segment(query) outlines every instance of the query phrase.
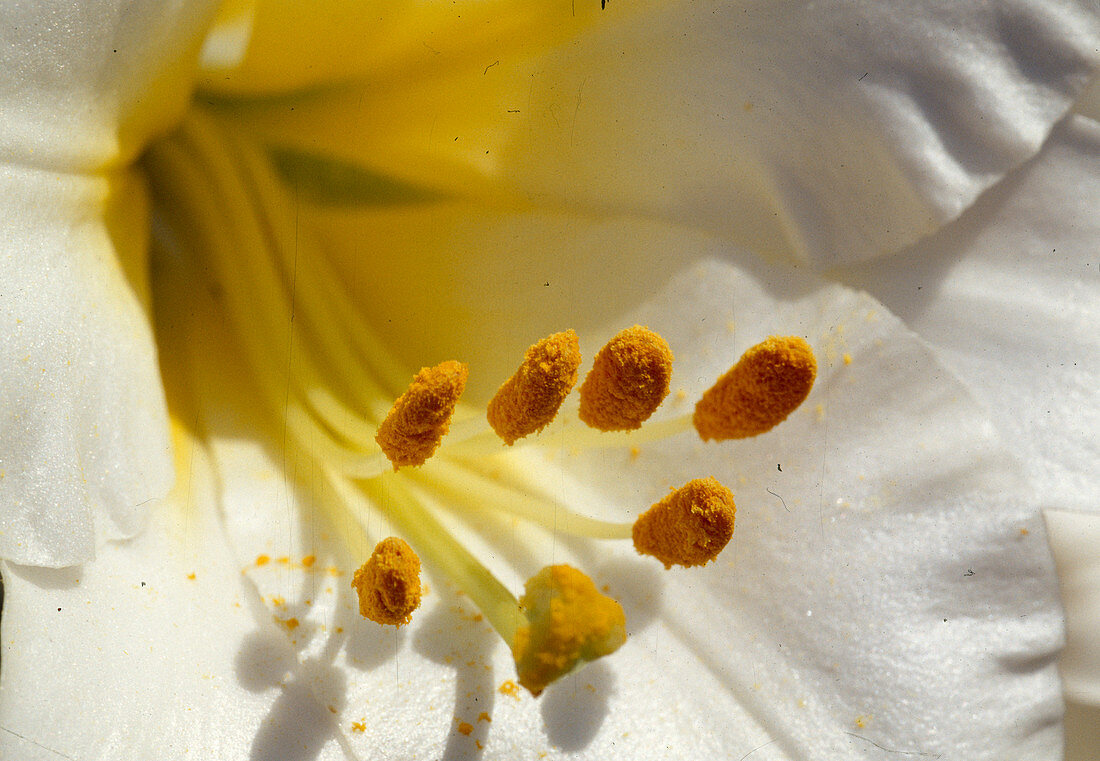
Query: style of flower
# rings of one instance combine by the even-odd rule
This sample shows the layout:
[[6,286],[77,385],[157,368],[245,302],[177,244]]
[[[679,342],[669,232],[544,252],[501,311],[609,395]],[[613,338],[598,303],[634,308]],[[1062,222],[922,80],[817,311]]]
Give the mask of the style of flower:
[[[1063,297],[1092,219],[1100,128],[1088,115],[1065,116],[1095,63],[1099,24],[1088,4],[892,5],[844,0],[816,4],[619,3],[350,6],[346,4],[239,3],[148,8],[110,0],[75,8],[45,5],[4,11],[12,37],[0,86],[6,272],[1,282],[7,339],[0,350],[0,552],[4,585],[0,755],[85,758],[632,757],[876,758],[885,753],[1041,758],[1058,756],[1060,611],[1039,508],[1082,508],[1094,501],[1095,365],[1033,383],[1003,351],[981,351],[1013,335],[1005,319],[1024,283],[1044,296],[1029,303],[1031,361],[1052,362],[1067,336],[1092,360],[1100,351],[1083,328],[1100,309],[1096,292],[1074,285],[1079,312],[1044,311]],[[561,372],[541,378],[538,409],[490,398],[525,356],[553,364],[543,339],[573,329],[583,365],[629,325],[649,326],[675,358],[665,400],[611,433],[589,431],[616,393],[569,394]],[[702,441],[690,424],[696,400],[746,396],[707,391],[744,353],[770,336],[804,336],[819,368],[812,392],[779,426],[735,441]],[[736,495],[737,524],[722,555],[699,568],[665,569],[667,520],[633,521],[684,483],[724,502],[710,475]],[[420,383],[453,415],[407,463],[380,444],[392,405]],[[1037,434],[1036,387],[1067,399],[1056,413],[1084,421]],[[1065,260],[1038,257],[1049,240],[1072,246]],[[1021,468],[998,434],[1014,437],[1029,464]],[[418,444],[421,431],[398,426],[396,440]],[[87,684],[105,696],[88,706]]]

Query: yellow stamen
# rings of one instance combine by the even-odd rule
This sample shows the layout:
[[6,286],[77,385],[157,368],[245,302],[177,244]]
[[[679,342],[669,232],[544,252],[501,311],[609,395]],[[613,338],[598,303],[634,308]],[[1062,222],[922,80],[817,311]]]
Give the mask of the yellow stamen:
[[636,325],[617,334],[599,352],[580,389],[579,418],[591,427],[606,431],[636,430],[649,418],[669,393],[673,356],[669,347],[662,337],[646,328]]
[[816,361],[808,343],[800,337],[773,337],[747,350],[737,364],[721,377],[702,397],[696,406],[693,419],[696,430],[704,441],[746,438],[766,432],[787,418],[808,396],[816,376]]
[[468,370],[467,365],[454,361],[447,361],[430,368],[422,368],[408,388],[397,400],[378,429],[375,439],[395,469],[406,465],[421,465],[432,456],[449,428],[451,417],[467,382]]
[[571,329],[542,339],[526,351],[524,361],[514,374],[502,385],[488,405],[487,418],[494,431],[510,446],[517,440],[542,429],[554,419],[561,405],[577,381],[577,372],[581,359],[577,334]]
[[633,526],[633,539],[637,552],[658,558],[668,569],[674,564],[688,567],[706,564],[717,556],[730,540],[734,531],[735,507],[732,493],[714,478],[692,480],[657,503],[639,517]]
[[516,630],[512,648],[520,684],[537,697],[552,682],[587,662],[614,652],[626,641],[625,616],[620,604],[599,592],[590,578],[569,565],[555,565],[544,568],[525,583],[525,593],[519,600],[529,622]]
[[390,537],[378,543],[367,562],[355,572],[352,583],[358,594],[360,614],[379,624],[400,626],[410,621],[412,612],[418,608],[421,600],[420,561],[417,555],[403,539]]

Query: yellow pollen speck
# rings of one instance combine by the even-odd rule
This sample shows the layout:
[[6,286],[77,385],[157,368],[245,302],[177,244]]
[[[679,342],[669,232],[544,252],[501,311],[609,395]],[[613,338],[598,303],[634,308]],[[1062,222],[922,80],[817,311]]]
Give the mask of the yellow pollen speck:
[[601,594],[587,575],[567,565],[557,565],[544,568],[525,583],[525,592],[519,601],[529,621],[517,629],[512,648],[520,683],[536,697],[552,682],[579,667],[584,663],[614,652],[626,641],[625,614],[618,602]]
[[1020,531],[1020,535],[1023,536],[1028,536],[1030,532],[1027,528],[1021,528]]
[[519,687],[513,680],[505,680],[498,688],[498,692],[502,694],[518,700],[519,698]]
[[303,567],[308,568],[312,567],[316,563],[316,556],[311,554],[303,557],[301,563]]
[[479,713],[477,721],[481,721],[490,722],[493,721],[488,713],[483,711]]
[[455,407],[465,387],[468,376],[468,366],[455,361],[447,361],[430,368],[422,368],[408,388],[396,401],[378,430],[375,439],[396,470],[402,466],[423,464],[437,449],[448,430]]
[[675,564],[687,567],[702,565],[714,559],[728,543],[734,531],[735,505],[732,493],[714,478],[693,479],[654,505],[637,519],[633,527],[633,540],[637,552],[655,557],[668,568]]
[[630,447],[629,454],[631,461],[635,461],[640,456],[641,450],[637,445]]
[[351,726],[351,730],[355,732],[365,732],[366,728],[365,720],[361,722],[353,722]]
[[541,430],[553,420],[563,402],[576,383],[581,359],[577,334],[571,329],[542,339],[526,351],[524,361],[514,374],[500,387],[488,406],[487,419],[494,430],[508,446],[521,438]]
[[580,388],[579,418],[589,426],[604,431],[636,430],[648,419],[668,395],[674,355],[662,337],[647,328],[636,325],[617,334],[598,352],[593,365]]
[[266,555],[262,554],[257,557],[255,561],[255,565],[260,566],[265,565],[270,562],[270,557]]
[[692,421],[703,441],[744,438],[764,433],[782,422],[809,394],[816,376],[816,361],[809,345],[799,337],[773,337],[747,350],[737,364],[721,377],[702,397],[696,406]]
[[473,726],[465,721],[459,723],[457,730],[460,733],[468,737],[473,731]]
[[851,354],[845,353],[842,358],[845,365],[849,365],[853,362]]
[[193,572],[186,574],[186,578],[190,580],[195,580],[197,575]]
[[410,546],[404,541],[394,536],[379,542],[368,561],[354,573],[352,585],[358,593],[360,614],[378,624],[399,626],[408,623],[421,601],[420,560]]
[[282,619],[276,618],[275,620],[286,628],[290,631],[292,631],[297,628],[300,624],[299,620],[295,617],[289,617],[291,618]]

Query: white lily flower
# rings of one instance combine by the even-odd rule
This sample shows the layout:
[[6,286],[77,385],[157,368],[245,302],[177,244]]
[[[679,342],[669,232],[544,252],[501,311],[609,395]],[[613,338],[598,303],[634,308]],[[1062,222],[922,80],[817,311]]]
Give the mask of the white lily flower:
[[[0,758],[730,758],[777,759],[926,757],[1053,759],[1061,755],[1060,610],[1041,509],[1083,512],[1094,509],[1096,339],[1088,331],[1100,304],[1088,281],[1100,129],[1089,111],[1063,119],[1097,59],[1098,21],[1088,3],[964,5],[865,3],[591,3],[442,5],[230,4],[209,32],[209,7],[104,1],[74,9],[63,3],[5,8],[1,92],[5,271],[0,284],[8,336],[0,349],[0,566],[5,588],[0,669]],[[484,404],[537,337],[575,327],[586,360],[619,329],[638,322],[659,331],[675,353],[673,395],[637,433],[593,435],[578,422],[575,401],[547,430],[506,447],[486,431]],[[506,611],[537,569],[562,562],[581,568],[626,608],[627,641],[617,652],[561,679],[537,699],[515,689]],[[694,400],[750,346],[772,334],[805,336],[818,357],[818,379],[807,401],[773,431],[736,442],[700,442],[688,425]],[[739,509],[732,543],[710,566],[667,571],[620,539],[633,517],[686,480],[714,474],[734,491]],[[393,471],[374,445],[376,425],[417,368],[453,358],[470,364],[470,385],[439,453],[420,468]],[[425,559],[428,593],[408,628],[384,629],[360,618],[349,579],[379,538],[402,534]],[[1082,369],[1064,374],[1021,372],[1010,318],[1023,310],[1030,363],[1073,361],[1063,344],[1080,345]],[[1097,700],[1096,652],[1072,641],[1066,689],[1083,703]],[[1089,579],[1087,547],[1065,555],[1067,600]],[[1070,292],[1077,304],[1069,316],[1051,308]],[[1049,425],[1035,400],[1059,399]]]

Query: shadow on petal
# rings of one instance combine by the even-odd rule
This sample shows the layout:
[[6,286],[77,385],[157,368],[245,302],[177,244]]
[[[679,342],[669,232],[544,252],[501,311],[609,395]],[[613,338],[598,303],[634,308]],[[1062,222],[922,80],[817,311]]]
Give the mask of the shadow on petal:
[[[491,717],[495,701],[494,676],[492,665],[492,653],[499,639],[487,624],[480,623],[480,614],[474,614],[441,584],[435,583],[432,588],[440,590],[440,601],[424,619],[413,639],[413,647],[421,654],[437,663],[445,664],[455,670],[454,726],[448,736],[442,759],[446,761],[456,761],[477,756],[488,741],[489,721],[480,720],[480,716]],[[468,735],[459,731],[459,721],[468,724],[473,728]]]
[[614,676],[606,664],[601,661],[587,665],[580,672],[550,686],[541,701],[541,712],[548,737],[552,743],[566,751],[577,751],[584,748],[592,741],[608,714],[608,698],[614,687]]
[[661,613],[665,583],[659,568],[641,558],[617,558],[597,567],[593,577],[601,584],[607,584],[611,595],[622,605],[625,613],[629,632],[635,633],[647,628]]
[[313,761],[320,757],[327,743],[334,740],[335,730],[331,716],[317,701],[308,686],[293,680],[284,686],[281,694],[263,720],[253,740],[248,761]]
[[27,581],[45,589],[58,590],[68,590],[74,588],[79,582],[83,570],[83,566],[73,566],[61,568],[49,568],[20,565],[12,563],[7,566],[11,572]]
[[249,635],[242,644],[235,657],[235,672],[239,683],[246,689],[253,692],[258,692],[278,686],[295,665],[295,661],[288,647],[286,638],[274,632],[261,631],[257,630]]
[[379,666],[394,657],[394,653],[399,652],[406,638],[403,630],[394,631],[390,628],[379,625],[356,616],[354,621],[350,615],[347,622],[341,623],[349,632],[345,647],[348,664],[361,671],[367,671]]

